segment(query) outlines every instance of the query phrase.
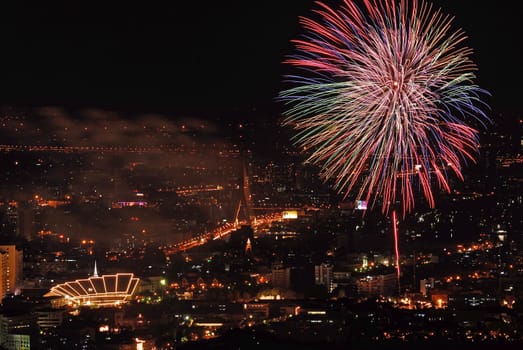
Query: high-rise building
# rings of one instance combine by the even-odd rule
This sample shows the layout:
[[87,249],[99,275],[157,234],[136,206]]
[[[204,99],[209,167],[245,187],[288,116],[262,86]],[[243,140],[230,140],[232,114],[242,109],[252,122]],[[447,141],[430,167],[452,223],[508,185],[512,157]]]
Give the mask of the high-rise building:
[[0,245],[0,262],[2,268],[0,272],[0,295],[2,299],[8,293],[16,293],[17,289],[21,287],[23,280],[23,254],[22,250],[18,250],[15,245]]
[[37,218],[36,211],[31,206],[25,205],[18,208],[17,233],[19,235],[23,237],[28,240],[33,240],[36,236],[36,222]]
[[8,292],[8,286],[9,280],[8,276],[9,268],[9,260],[8,253],[5,251],[1,251],[0,249],[0,303],[2,302],[1,301],[5,296]]
[[283,265],[277,264],[279,265],[274,265],[272,268],[272,285],[277,288],[288,289],[290,288],[290,267],[284,267]]
[[18,220],[17,213],[17,209],[13,202],[9,204],[11,205],[5,206],[1,205],[0,210],[1,210],[0,215],[0,237],[2,241],[7,242],[12,240],[16,237],[17,221]]
[[329,293],[333,289],[332,285],[333,277],[333,266],[329,264],[325,263],[321,263],[323,264],[317,265],[314,267],[315,273],[315,284],[318,285],[322,285],[326,287]]

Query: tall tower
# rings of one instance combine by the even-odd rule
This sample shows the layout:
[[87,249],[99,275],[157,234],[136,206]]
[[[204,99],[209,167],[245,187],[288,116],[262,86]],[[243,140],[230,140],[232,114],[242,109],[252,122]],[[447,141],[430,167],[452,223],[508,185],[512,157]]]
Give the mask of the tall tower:
[[254,216],[252,213],[251,195],[250,188],[249,174],[247,166],[247,162],[244,155],[242,158],[242,180],[243,178],[242,185],[242,200],[244,204],[243,209],[246,220],[248,225],[251,225]]

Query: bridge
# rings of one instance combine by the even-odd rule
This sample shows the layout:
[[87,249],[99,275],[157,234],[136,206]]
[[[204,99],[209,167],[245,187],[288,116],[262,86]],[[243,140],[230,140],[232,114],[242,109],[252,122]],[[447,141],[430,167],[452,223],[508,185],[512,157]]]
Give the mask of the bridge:
[[[223,239],[230,235],[233,232],[239,229],[243,226],[248,225],[247,220],[235,220],[235,221],[227,223],[210,232],[203,233],[181,242],[166,246],[163,249],[164,254],[168,256],[179,252],[183,252],[188,250],[205,244],[212,240]],[[268,226],[275,221],[281,221],[282,219],[281,212],[269,215],[265,215],[254,217],[250,225],[254,231],[255,231],[261,227]]]
[[205,147],[199,148],[189,148],[177,145],[136,146],[125,145],[123,146],[112,145],[100,146],[64,146],[42,145],[22,145],[0,144],[0,152],[45,152],[68,153],[87,153],[91,152],[108,153],[162,153],[166,152],[170,153],[191,154],[210,153],[225,156],[240,156],[240,151],[235,148],[230,149],[218,148],[219,149]]
[[[163,250],[164,254],[167,256],[196,247],[203,245],[211,240],[221,239],[225,238],[235,231],[246,225],[257,231],[258,227],[270,225],[273,221],[280,221],[282,218],[281,212],[264,215],[254,216],[253,211],[250,189],[249,172],[244,157],[242,157],[242,184],[240,192],[240,196],[233,220],[218,227],[212,231],[200,234],[181,242],[167,246]],[[216,190],[212,186],[204,190]],[[243,210],[243,217],[240,221],[240,215]]]

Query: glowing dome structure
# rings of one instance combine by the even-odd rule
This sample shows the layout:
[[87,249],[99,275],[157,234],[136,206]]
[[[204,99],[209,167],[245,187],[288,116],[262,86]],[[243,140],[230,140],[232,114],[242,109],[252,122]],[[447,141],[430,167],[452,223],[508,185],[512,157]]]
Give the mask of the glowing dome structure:
[[78,306],[107,307],[120,305],[129,301],[134,293],[139,283],[139,278],[135,277],[132,273],[121,273],[98,276],[96,272],[92,277],[63,283],[52,287],[46,296],[51,297],[55,296],[64,297],[67,303],[71,305]]

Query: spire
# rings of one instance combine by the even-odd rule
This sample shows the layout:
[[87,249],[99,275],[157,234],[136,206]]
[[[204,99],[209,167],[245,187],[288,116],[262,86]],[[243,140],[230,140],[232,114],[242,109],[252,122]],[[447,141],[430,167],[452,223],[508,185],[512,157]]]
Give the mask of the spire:
[[96,259],[94,263],[94,267],[93,276],[95,277],[99,277],[98,275],[97,266]]
[[245,250],[245,254],[252,253],[252,247],[251,243],[250,238],[248,238],[246,243]]

